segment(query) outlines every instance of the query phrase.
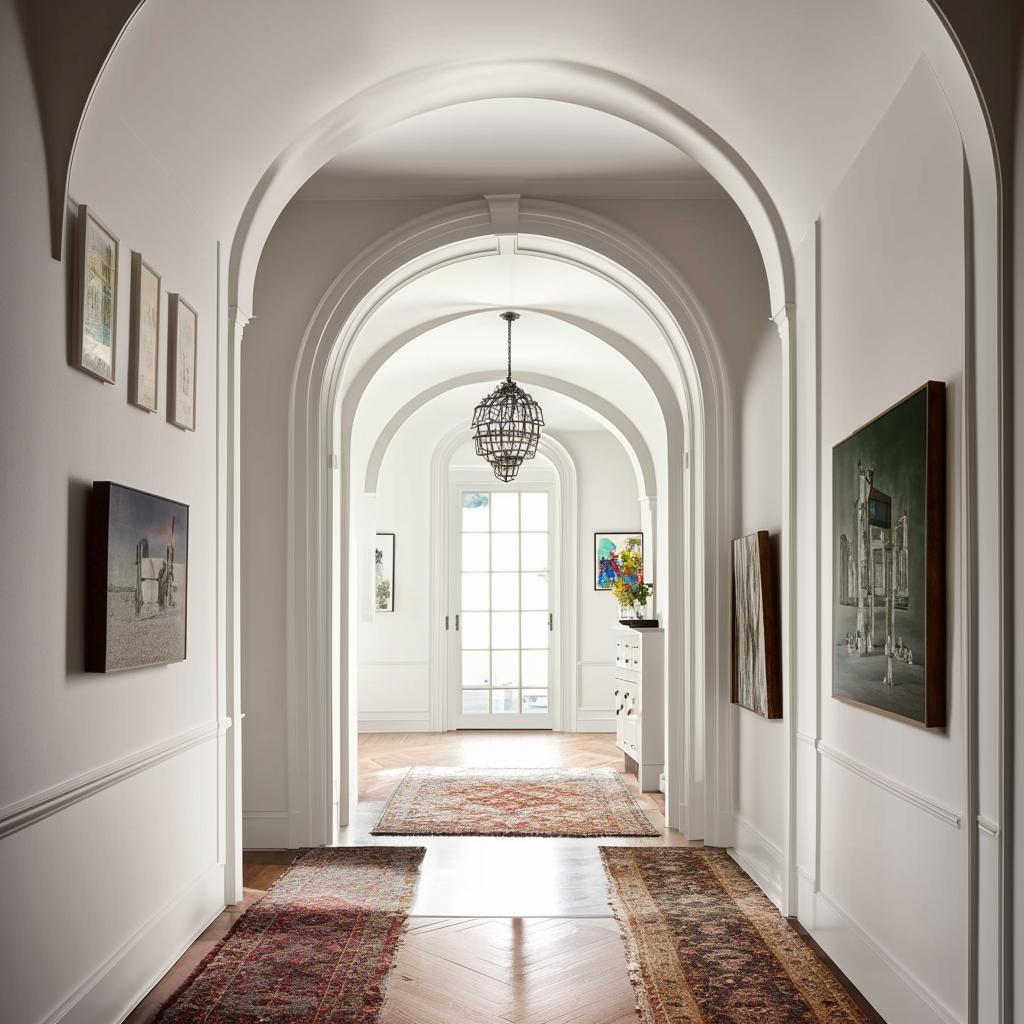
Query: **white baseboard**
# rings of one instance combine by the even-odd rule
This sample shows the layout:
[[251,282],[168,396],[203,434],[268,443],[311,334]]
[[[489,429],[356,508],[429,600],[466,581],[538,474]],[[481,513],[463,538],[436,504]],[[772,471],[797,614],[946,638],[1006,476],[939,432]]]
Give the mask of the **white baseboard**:
[[886,1021],[912,1021],[916,1024],[962,1024],[962,1020],[860,925],[822,891],[815,891],[812,878],[800,871],[797,876],[799,891],[800,923]]
[[738,815],[734,815],[734,845],[728,848],[729,854],[765,893],[775,906],[781,909],[782,901],[782,883],[785,861],[782,850],[745,819]]
[[358,712],[358,733],[412,732],[430,732],[430,711],[397,710],[393,711],[375,711],[368,710]]
[[616,728],[614,709],[610,708],[577,708],[575,719],[576,731],[586,733],[614,733]]
[[291,847],[290,832],[290,814],[286,811],[277,811],[273,812],[243,812],[243,848],[248,849],[286,849]]
[[44,1024],[120,1024],[141,1000],[224,908],[224,864],[214,864],[183,888],[96,970],[46,1018]]

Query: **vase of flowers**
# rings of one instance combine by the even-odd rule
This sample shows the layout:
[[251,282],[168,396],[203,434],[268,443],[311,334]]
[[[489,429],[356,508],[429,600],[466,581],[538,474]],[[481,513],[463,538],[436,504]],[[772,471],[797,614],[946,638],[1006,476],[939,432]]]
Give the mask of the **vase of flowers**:
[[612,586],[612,591],[621,609],[620,623],[634,626],[657,625],[656,620],[647,617],[647,605],[653,592],[653,586],[644,581],[644,564],[640,537],[632,536],[626,538],[623,548],[619,554],[619,572]]

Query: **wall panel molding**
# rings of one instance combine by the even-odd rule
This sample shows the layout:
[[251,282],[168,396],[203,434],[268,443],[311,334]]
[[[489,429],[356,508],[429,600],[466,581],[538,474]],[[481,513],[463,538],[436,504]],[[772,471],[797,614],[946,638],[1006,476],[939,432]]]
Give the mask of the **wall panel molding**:
[[961,813],[954,810],[926,795],[906,786],[890,776],[857,760],[819,740],[816,746],[818,753],[832,762],[906,802],[918,807],[954,828],[960,829],[962,817]]
[[38,822],[110,787],[149,769],[194,747],[225,733],[231,725],[231,718],[222,718],[193,728],[177,735],[73,777],[0,809],[0,839]]
[[781,908],[783,896],[783,882],[786,860],[783,850],[740,814],[734,814],[734,845],[728,848],[728,853],[765,893],[775,906]]

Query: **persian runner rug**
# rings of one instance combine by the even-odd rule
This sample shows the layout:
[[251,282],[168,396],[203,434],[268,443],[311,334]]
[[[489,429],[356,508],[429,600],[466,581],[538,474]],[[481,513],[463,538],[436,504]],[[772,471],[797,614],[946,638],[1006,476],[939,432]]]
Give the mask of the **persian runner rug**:
[[465,768],[416,767],[409,770],[392,795],[371,834],[378,835],[429,836],[452,835],[497,836],[600,837],[620,836],[635,837],[659,836],[661,832],[652,825],[616,770],[612,768],[487,769]]
[[865,1024],[869,1021],[831,971],[742,870],[725,852],[701,848],[600,848],[609,881],[610,901],[626,940],[628,966],[643,1024],[699,1024],[756,1021],[760,1024]]
[[317,848],[303,853],[259,901],[250,907],[155,1018],[161,1024],[274,1024],[371,1024],[379,1018],[386,982],[412,901],[424,850],[418,847]]

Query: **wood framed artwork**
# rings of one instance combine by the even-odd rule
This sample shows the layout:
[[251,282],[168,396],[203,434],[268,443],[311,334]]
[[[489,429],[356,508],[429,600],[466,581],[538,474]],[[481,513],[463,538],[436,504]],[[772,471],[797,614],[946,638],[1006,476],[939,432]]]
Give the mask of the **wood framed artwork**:
[[594,533],[594,591],[610,591],[616,579],[622,577],[622,570],[619,561],[619,555],[625,546],[627,538],[636,537],[640,539],[640,552],[643,556],[643,535],[640,530],[633,531],[600,531]]
[[73,322],[72,361],[74,366],[104,382],[114,383],[116,372],[116,328],[118,289],[118,240],[92,213],[86,205],[78,207],[77,238],[77,257],[75,283],[75,305]]
[[197,326],[197,313],[178,293],[170,293],[168,299],[168,421],[183,430],[195,430],[196,412]]
[[375,537],[374,558],[374,607],[376,612],[395,612],[395,535],[391,533],[377,533]]
[[88,533],[88,601],[86,619],[85,669],[92,672],[108,672],[180,661],[186,658],[189,507],[185,504],[108,481],[93,484]]
[[158,400],[159,369],[160,294],[161,278],[143,259],[141,254],[133,251],[131,269],[129,360],[129,381],[128,396],[131,403],[150,412],[156,412]]
[[782,700],[780,626],[777,592],[769,534],[766,530],[732,541],[733,583],[732,684],[731,702],[767,718],[776,719],[783,717]]
[[946,384],[932,380],[833,447],[833,582],[832,697],[924,727],[943,727],[946,723],[947,658],[946,521]]

